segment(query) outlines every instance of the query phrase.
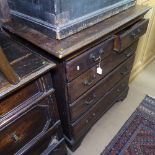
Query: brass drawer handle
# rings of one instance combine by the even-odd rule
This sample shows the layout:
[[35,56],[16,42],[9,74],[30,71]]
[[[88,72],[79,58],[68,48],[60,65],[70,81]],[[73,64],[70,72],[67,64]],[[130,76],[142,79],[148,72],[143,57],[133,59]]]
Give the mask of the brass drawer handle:
[[126,54],[126,56],[127,58],[131,56],[133,53],[134,52],[130,52]]
[[85,102],[86,105],[91,105],[94,101],[96,97],[96,94],[93,94],[93,98],[90,100]]
[[101,57],[101,55],[105,53],[104,49],[100,49],[99,52],[99,56],[97,57],[96,58],[95,54],[90,54],[90,60],[91,58],[94,62],[98,62],[102,60]]
[[101,57],[99,56],[97,57],[93,54],[91,54],[90,57],[91,60],[92,58],[94,62],[97,62],[101,60]]
[[119,73],[124,76],[129,74],[129,70],[130,69],[126,68],[124,69]]
[[128,52],[127,50],[124,54],[124,56],[128,58],[133,55],[135,50],[134,47],[129,47]]
[[96,76],[97,75],[93,75],[92,79],[88,80],[86,80],[82,83],[86,86],[91,86],[89,85],[93,84],[94,80],[95,82]]
[[123,90],[124,90],[124,89],[126,85],[125,84],[121,84],[119,87],[119,89],[118,87],[116,91],[119,93]]
[[20,138],[19,135],[18,137],[15,131],[11,136],[11,138],[12,138],[14,142],[19,142]]

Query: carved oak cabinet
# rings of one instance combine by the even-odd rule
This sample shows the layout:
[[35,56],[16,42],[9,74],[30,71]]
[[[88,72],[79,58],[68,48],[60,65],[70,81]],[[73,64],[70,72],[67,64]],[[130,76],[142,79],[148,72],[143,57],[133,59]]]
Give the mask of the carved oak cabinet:
[[19,78],[18,83],[14,84],[9,83],[4,74],[0,73],[0,155],[9,155],[13,154],[20,155],[36,155],[40,154],[61,155],[66,155],[66,150],[59,117],[55,97],[55,92],[53,88],[52,80],[50,70],[57,66],[52,62],[35,53],[31,50],[25,47],[21,44],[12,40],[9,36],[2,32],[0,32],[0,44],[11,66]]
[[4,29],[12,34],[14,38],[27,45],[27,47],[31,49],[35,48],[40,53],[56,63],[58,65],[54,70],[54,85],[56,89],[56,95],[58,102],[59,111],[63,127],[63,130],[67,144],[74,151],[79,146],[83,138],[98,119],[115,103],[122,100],[127,96],[128,90],[128,82],[133,64],[138,41],[141,36],[146,32],[147,26],[149,21],[143,18],[145,14],[149,11],[149,7],[140,6],[136,6],[129,9],[95,25],[69,37],[63,40],[55,40],[27,26],[24,26],[16,21],[4,24]]

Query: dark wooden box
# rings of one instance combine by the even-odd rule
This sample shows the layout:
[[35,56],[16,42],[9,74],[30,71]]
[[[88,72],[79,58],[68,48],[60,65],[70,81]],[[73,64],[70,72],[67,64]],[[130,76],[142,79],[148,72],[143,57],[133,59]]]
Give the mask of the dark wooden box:
[[135,5],[136,0],[95,0],[97,1],[91,0],[30,0],[8,0],[9,5],[11,9],[11,13],[12,17],[16,20],[18,20],[25,24],[53,37],[53,38],[60,39],[64,38],[95,24],[105,19],[126,9],[127,9],[132,6]]

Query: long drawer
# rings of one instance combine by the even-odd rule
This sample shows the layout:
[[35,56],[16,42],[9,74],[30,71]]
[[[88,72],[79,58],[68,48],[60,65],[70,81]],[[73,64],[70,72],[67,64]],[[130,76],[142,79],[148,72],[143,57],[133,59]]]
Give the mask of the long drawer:
[[141,20],[135,24],[127,28],[119,33],[115,35],[114,48],[115,51],[120,52],[121,52],[128,47],[135,41],[139,39],[143,34],[145,34],[146,31],[148,26],[149,20],[147,19],[143,19]]
[[88,69],[95,65],[99,60],[99,59],[103,60],[105,58],[113,52],[113,46],[114,38],[112,37],[110,38],[96,46],[92,48],[87,51],[86,51],[82,54],[71,60],[67,62],[66,63],[66,75],[67,81],[71,81],[72,80],[81,74]]
[[36,99],[40,98],[47,92],[53,89],[52,81],[50,73],[49,73],[47,74],[46,74],[40,78],[34,81],[33,81],[27,85],[28,86],[23,87],[14,93],[6,97],[2,100],[0,100],[0,106],[1,104],[0,112],[0,116],[1,118],[5,117],[5,120],[7,116],[12,117],[10,116],[16,114],[16,111],[19,111],[19,107],[22,106],[22,107],[27,106],[28,103],[29,105],[35,101],[36,101]]
[[113,70],[119,65],[129,58],[130,56],[134,54],[137,47],[137,42],[135,42],[132,46],[127,49],[122,53],[113,52],[113,53],[101,62],[101,67],[103,70],[102,76],[97,73],[97,69],[98,65],[97,65],[93,67],[83,74],[71,82],[67,84],[68,92],[68,103],[72,103],[73,102],[79,97],[83,94],[93,86],[100,80],[106,76],[109,73]]
[[80,137],[88,132],[88,131],[93,125],[103,114],[104,113],[117,101],[120,95],[128,90],[128,85],[129,75],[122,80],[111,90],[102,98],[98,101],[98,103],[91,108],[86,114],[77,121],[71,125],[72,134],[73,134],[75,139],[81,138]]
[[91,107],[103,96],[119,81],[125,76],[129,74],[130,74],[134,60],[134,55],[127,60],[127,61],[122,64],[112,72],[106,77],[102,80],[96,85],[90,89],[87,93],[82,96],[72,104],[70,106],[70,110],[71,122],[74,122],[76,120],[83,114]]
[[19,150],[19,149],[31,141],[32,141],[39,135],[43,133],[49,129],[57,120],[57,110],[55,107],[53,98],[55,97],[52,95],[50,95],[48,96],[37,103],[32,107],[28,110],[23,110],[22,114],[17,114],[11,118],[11,122],[10,119],[0,120],[1,125],[0,128],[0,154],[9,155],[11,151],[13,155],[15,153]]

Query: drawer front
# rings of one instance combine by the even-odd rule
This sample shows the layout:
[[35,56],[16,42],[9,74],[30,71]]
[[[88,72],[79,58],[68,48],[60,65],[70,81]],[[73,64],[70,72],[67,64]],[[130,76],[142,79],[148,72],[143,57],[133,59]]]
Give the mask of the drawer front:
[[18,106],[22,105],[27,104],[28,101],[31,105],[31,102],[42,96],[44,92],[49,91],[53,87],[51,82],[49,82],[49,80],[51,81],[51,77],[49,73],[32,82],[26,86],[15,92],[11,95],[7,97],[2,100],[0,100],[0,106],[1,104],[0,112],[0,116],[1,118],[6,116],[7,114],[12,115],[14,114],[13,110],[18,108]]
[[71,81],[72,80],[81,74],[85,71],[93,66],[101,59],[101,60],[103,59],[112,53],[113,49],[113,38],[111,38],[94,47],[87,52],[84,52],[84,54],[82,54],[71,60],[66,63],[66,71],[67,81]]
[[88,131],[92,126],[103,114],[104,113],[116,102],[119,96],[123,92],[128,88],[128,84],[129,76],[127,76],[120,82],[102,98],[100,99],[98,103],[91,108],[87,113],[76,122],[71,125],[72,127],[72,132],[75,138],[76,139],[80,138],[83,135],[88,132]]
[[66,155],[67,153],[65,143],[63,137],[61,128],[60,121],[58,122],[44,134],[39,138],[39,140],[34,143],[35,144],[30,145],[26,148],[21,149],[17,154],[28,155]]
[[129,58],[135,51],[137,47],[137,42],[134,44],[123,52],[123,53],[120,54],[116,52],[114,52],[109,56],[101,62],[101,66],[103,70],[103,71],[102,75],[97,74],[97,69],[98,65],[95,66],[77,78],[71,82],[67,84],[68,90],[68,103],[70,103],[70,104],[83,94],[89,89],[93,86],[100,80],[113,70],[119,65]]
[[120,52],[127,48],[128,47],[135,41],[139,39],[146,31],[148,26],[149,20],[145,19],[141,20],[132,26],[131,26],[125,30],[115,36],[114,46],[114,50],[118,52]]
[[103,96],[119,81],[124,77],[124,76],[129,75],[133,65],[134,60],[134,56],[130,58],[127,61],[122,64],[108,76],[101,81],[96,85],[87,92],[89,93],[87,93],[82,96],[72,104],[71,103],[70,108],[71,122],[73,122],[77,119],[83,114],[90,108]]
[[[23,115],[16,116],[16,119],[13,119],[11,123],[8,123],[1,125],[0,132],[0,154],[3,154],[8,155],[11,153],[13,154],[19,150],[19,149],[32,140],[33,140],[39,135],[46,131],[54,124],[55,120],[55,115],[54,117],[51,113],[52,110],[55,110],[50,106],[52,105],[51,100],[52,102],[52,96],[48,96],[50,97],[45,98],[34,106],[28,111],[22,114]],[[6,121],[7,123],[7,120],[3,120]]]

